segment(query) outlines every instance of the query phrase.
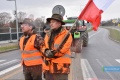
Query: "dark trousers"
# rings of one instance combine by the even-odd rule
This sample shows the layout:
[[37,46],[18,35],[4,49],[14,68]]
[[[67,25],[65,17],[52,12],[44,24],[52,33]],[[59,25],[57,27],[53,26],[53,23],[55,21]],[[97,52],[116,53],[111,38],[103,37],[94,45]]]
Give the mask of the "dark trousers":
[[42,80],[42,65],[28,66],[23,65],[23,71],[25,78],[25,80]]
[[68,80],[68,74],[66,73],[51,73],[48,71],[47,70],[44,74],[45,80]]

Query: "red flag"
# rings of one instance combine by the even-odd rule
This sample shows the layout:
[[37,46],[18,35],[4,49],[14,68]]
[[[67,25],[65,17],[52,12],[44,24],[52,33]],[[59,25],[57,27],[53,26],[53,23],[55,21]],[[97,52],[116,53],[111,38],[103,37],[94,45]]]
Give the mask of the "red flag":
[[93,29],[94,30],[96,31],[97,29],[100,24],[101,20],[101,15],[103,12],[114,0],[89,0],[89,1],[79,16],[79,19],[84,20],[85,20],[92,23]]

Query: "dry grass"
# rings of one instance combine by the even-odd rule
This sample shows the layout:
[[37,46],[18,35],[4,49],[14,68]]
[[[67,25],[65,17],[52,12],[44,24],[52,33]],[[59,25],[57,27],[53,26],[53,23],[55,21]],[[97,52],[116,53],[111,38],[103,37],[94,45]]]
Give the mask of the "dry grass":
[[110,32],[110,38],[112,38],[112,39],[117,41],[120,42],[120,31],[114,29],[108,28],[107,28]]

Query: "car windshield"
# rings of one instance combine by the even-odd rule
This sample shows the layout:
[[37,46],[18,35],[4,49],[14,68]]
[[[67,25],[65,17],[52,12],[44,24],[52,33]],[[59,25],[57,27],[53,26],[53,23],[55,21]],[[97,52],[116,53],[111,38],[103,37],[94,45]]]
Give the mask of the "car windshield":
[[83,26],[83,20],[80,20],[78,21],[80,26]]

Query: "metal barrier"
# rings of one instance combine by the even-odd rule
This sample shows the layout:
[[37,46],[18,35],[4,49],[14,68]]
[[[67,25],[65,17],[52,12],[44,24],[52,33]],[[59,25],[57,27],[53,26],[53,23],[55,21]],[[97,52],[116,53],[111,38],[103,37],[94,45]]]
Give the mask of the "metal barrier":
[[[11,27],[7,28],[0,28],[0,41],[10,40],[11,43],[13,41],[11,40],[16,40],[17,39],[17,35],[16,28],[12,28]],[[22,35],[23,34],[21,29],[20,28],[18,29],[19,39]],[[44,31],[40,30],[40,26],[39,28],[36,28],[37,33],[40,34]]]

